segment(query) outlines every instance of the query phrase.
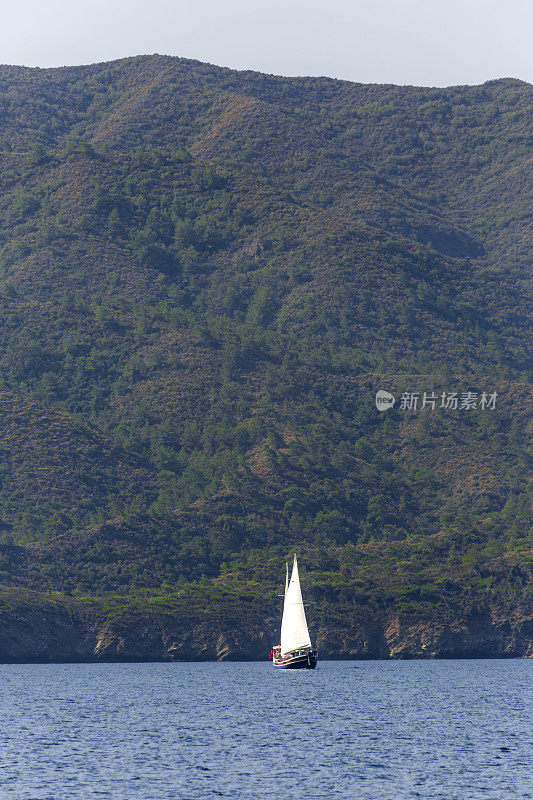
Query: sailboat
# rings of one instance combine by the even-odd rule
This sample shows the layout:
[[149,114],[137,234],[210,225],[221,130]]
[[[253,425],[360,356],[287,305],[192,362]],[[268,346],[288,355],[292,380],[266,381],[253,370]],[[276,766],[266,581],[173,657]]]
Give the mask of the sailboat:
[[272,659],[274,668],[297,669],[315,669],[317,662],[317,651],[312,647],[308,629],[302,597],[296,556],[295,554],[291,576],[289,581],[289,566],[286,564],[286,576],[283,613],[281,627],[281,643],[272,648]]

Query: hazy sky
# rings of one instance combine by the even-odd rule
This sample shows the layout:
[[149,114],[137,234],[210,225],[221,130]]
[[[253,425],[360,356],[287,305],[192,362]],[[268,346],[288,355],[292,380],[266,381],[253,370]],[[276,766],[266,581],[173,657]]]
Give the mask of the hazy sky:
[[49,66],[93,63],[137,54],[156,53],[177,55],[240,69],[252,69],[284,75],[324,75],[363,82],[380,82],[439,86],[480,82],[499,77],[515,77],[533,82],[533,0],[337,0],[260,0],[57,0],[1,0],[0,63]]

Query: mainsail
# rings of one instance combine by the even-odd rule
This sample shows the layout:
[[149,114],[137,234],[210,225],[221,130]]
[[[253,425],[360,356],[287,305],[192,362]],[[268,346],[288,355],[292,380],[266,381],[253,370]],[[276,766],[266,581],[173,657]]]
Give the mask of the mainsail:
[[284,606],[281,628],[281,656],[300,648],[311,647],[311,643],[308,630],[300,585],[297,561],[295,555],[291,578],[285,593]]

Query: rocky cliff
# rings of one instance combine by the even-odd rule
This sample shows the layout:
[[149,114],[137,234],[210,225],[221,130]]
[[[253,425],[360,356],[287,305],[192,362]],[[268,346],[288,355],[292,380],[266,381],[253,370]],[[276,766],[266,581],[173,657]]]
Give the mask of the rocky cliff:
[[[239,624],[235,629],[221,619],[219,624],[186,615],[163,614],[156,617],[140,614],[131,619],[108,620],[101,609],[89,608],[80,603],[69,603],[52,597],[44,598],[34,593],[25,593],[23,597],[7,592],[0,597],[0,663],[35,662],[265,660],[278,634],[278,619],[254,617],[249,624]],[[504,658],[533,656],[533,616],[519,608],[507,616],[488,608],[476,614],[447,623],[436,620],[401,620],[397,614],[367,620],[364,624],[347,619],[344,625],[332,621],[310,629],[322,659]]]

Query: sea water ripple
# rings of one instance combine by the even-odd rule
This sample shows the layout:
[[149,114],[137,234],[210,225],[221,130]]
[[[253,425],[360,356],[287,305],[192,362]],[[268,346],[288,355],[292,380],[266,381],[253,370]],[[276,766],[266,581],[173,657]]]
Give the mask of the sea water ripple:
[[532,797],[531,698],[532,661],[521,660],[354,662],[320,662],[316,671],[274,671],[269,663],[220,663],[0,665],[0,799],[5,800],[200,800],[211,798],[238,798],[244,800],[347,798],[358,800],[518,800]]

